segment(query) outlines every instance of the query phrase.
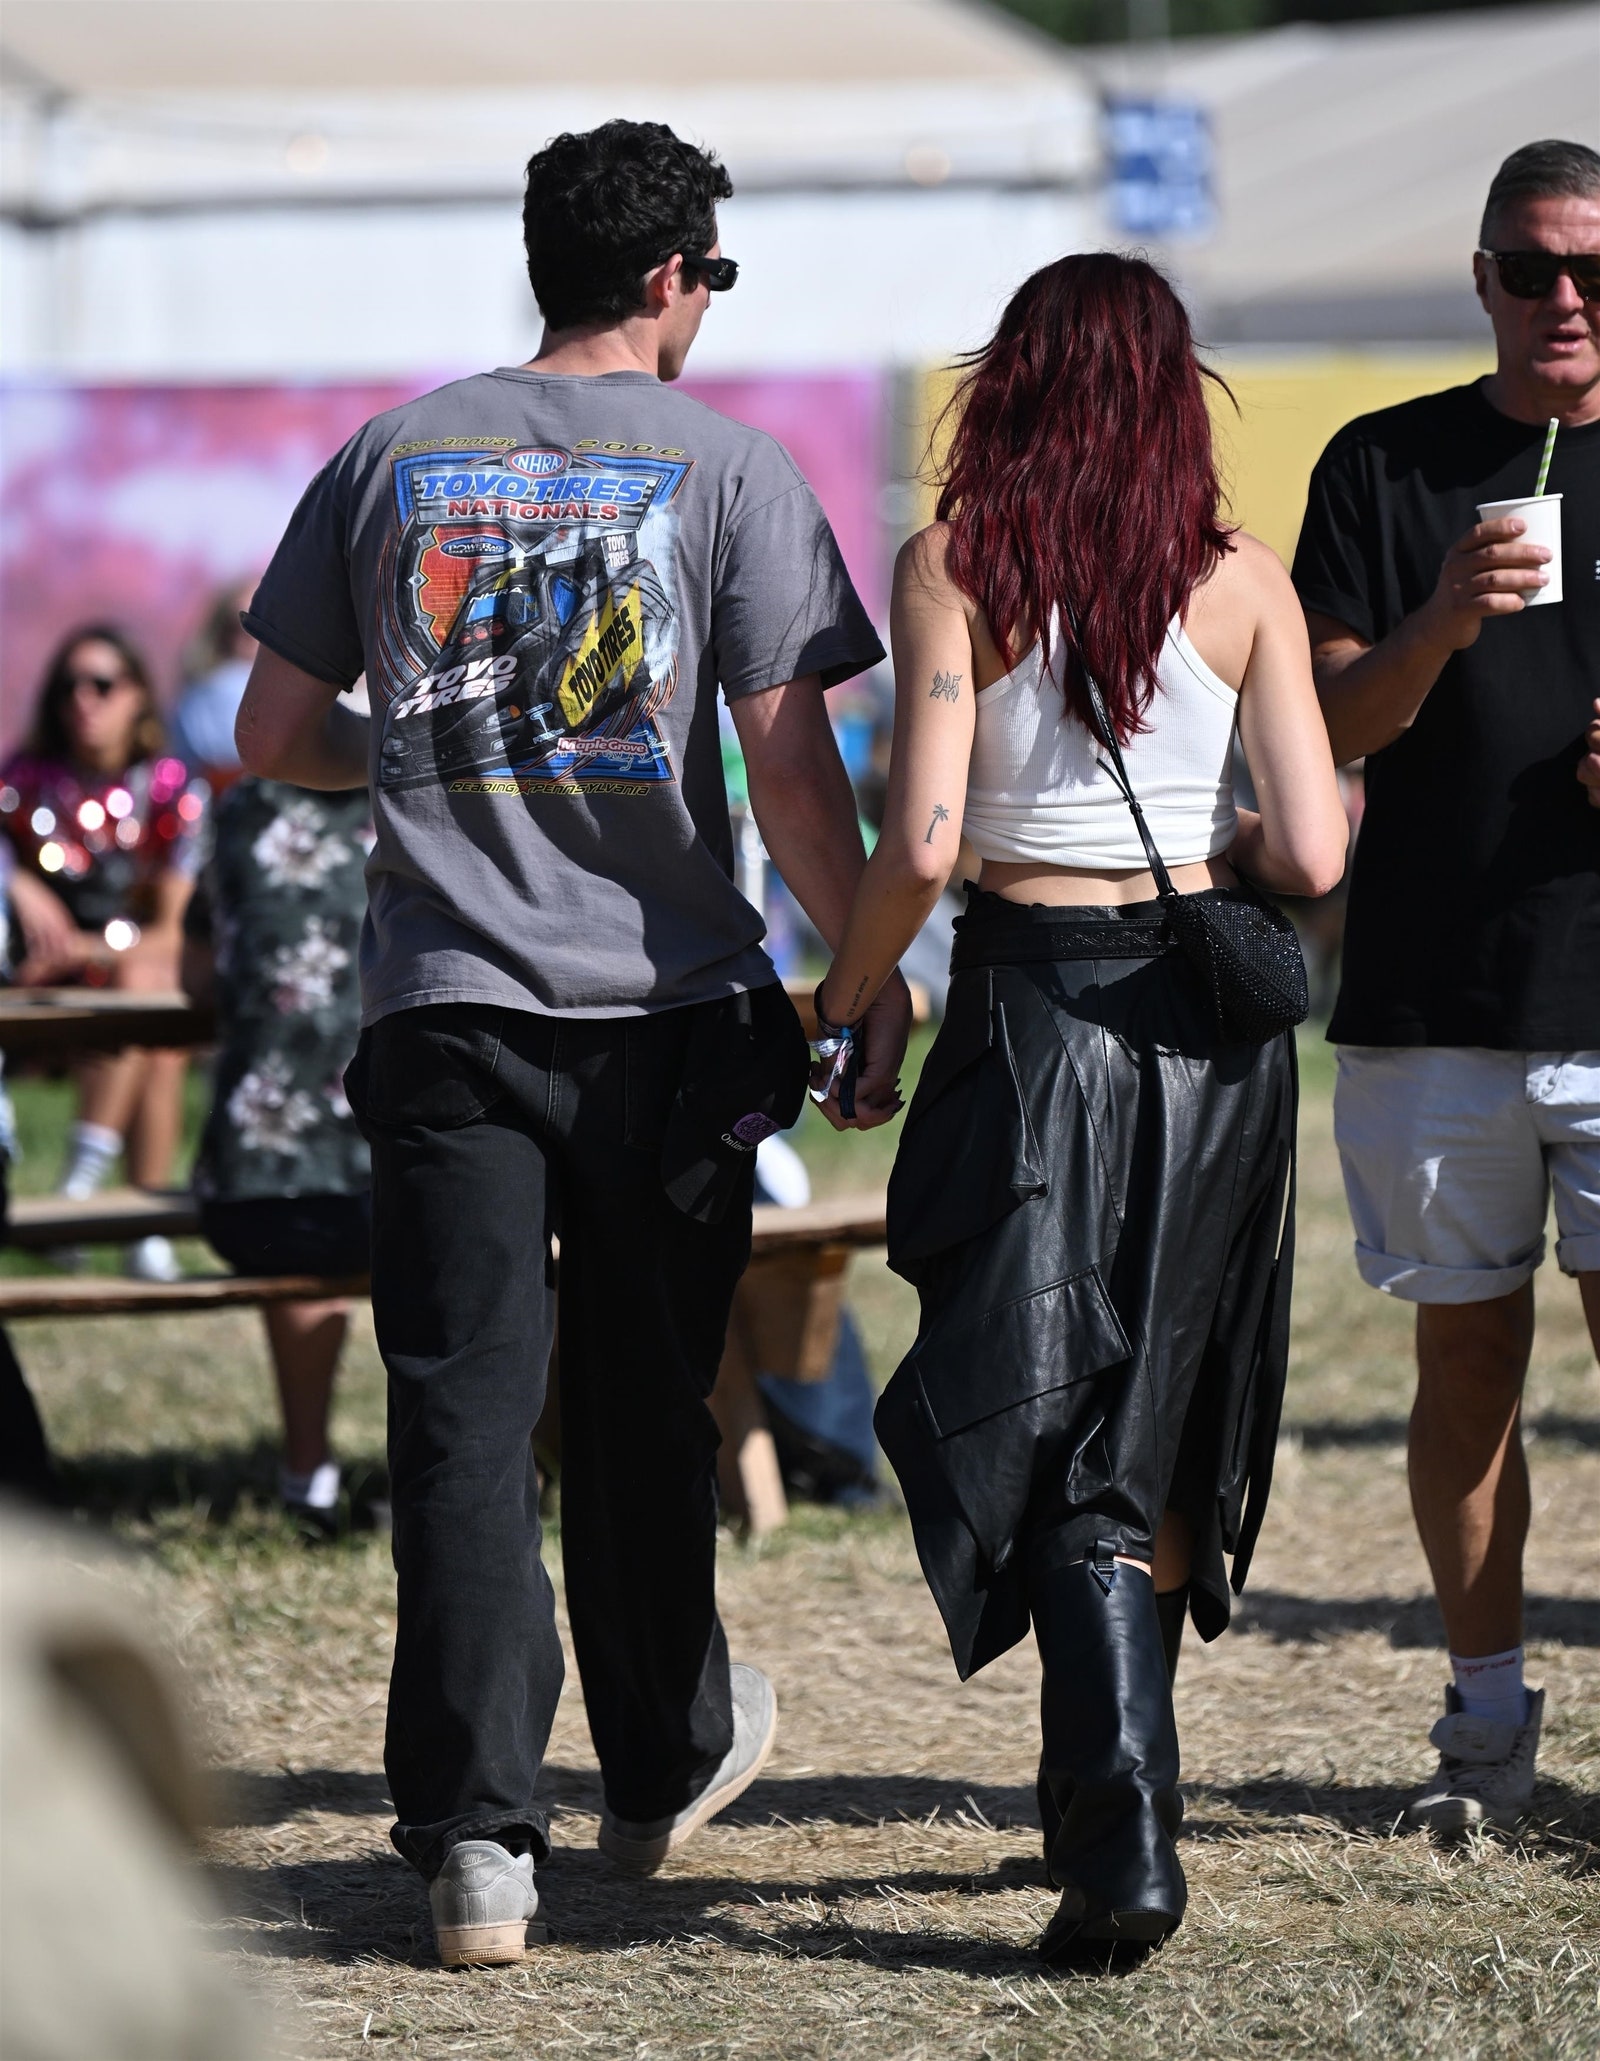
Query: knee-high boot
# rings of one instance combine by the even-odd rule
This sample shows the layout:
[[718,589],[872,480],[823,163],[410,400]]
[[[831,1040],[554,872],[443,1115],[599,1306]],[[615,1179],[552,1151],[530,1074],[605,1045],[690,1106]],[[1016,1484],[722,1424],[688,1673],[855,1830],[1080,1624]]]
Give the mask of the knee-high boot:
[[1178,1789],[1178,1745],[1159,1619],[1150,1577],[1119,1563],[1104,1545],[1083,1561],[1042,1571],[1029,1582],[1029,1598],[1044,1668],[1042,1785],[1060,1818],[1048,1859],[1051,1878],[1063,1891],[1060,1908],[1039,1943],[1047,1959],[1122,1942],[1148,1944],[1176,1929],[1188,1898],[1173,1839],[1183,1812]]
[[[1155,1599],[1169,1684],[1175,1684],[1191,1586],[1186,1582],[1178,1589],[1156,1593]],[[1041,1758],[1036,1780],[1036,1800],[1042,1829],[1045,1866],[1048,1875],[1051,1851],[1061,1824],[1061,1812],[1058,1808]]]

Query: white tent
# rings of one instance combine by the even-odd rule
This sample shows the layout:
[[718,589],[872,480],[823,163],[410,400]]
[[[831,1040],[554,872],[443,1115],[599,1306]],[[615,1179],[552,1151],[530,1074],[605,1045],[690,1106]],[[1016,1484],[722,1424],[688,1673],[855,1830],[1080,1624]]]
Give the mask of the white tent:
[[1521,143],[1558,136],[1600,147],[1600,7],[1581,5],[1507,8],[1334,27],[1298,25],[1264,34],[1077,53],[1111,90],[1191,98],[1210,111],[1216,146],[1218,229],[1213,240],[1169,254],[1199,310],[1203,332],[1216,343],[1482,342],[1487,328],[1472,290],[1471,263],[1485,191],[1499,162]]
[[539,326],[520,261],[520,185],[526,156],[552,134],[619,115],[662,120],[723,154],[739,191],[722,212],[723,245],[744,267],[738,290],[717,304],[695,355],[700,372],[861,367],[939,359],[983,335],[1002,296],[1037,263],[1099,237],[1097,96],[1061,48],[1003,16],[942,0],[258,0],[9,0],[4,14],[1,370],[79,380],[358,376],[461,368],[529,351]]

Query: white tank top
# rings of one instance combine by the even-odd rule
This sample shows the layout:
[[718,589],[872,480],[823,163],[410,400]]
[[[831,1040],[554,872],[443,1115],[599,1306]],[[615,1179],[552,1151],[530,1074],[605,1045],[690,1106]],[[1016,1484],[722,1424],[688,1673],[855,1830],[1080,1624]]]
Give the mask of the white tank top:
[[[964,820],[964,833],[981,857],[997,861],[1057,865],[1098,871],[1143,870],[1148,863],[1124,795],[1096,762],[1106,755],[1077,717],[1064,720],[1064,696],[1056,674],[1064,646],[1058,636],[1049,672],[1043,671],[1037,643],[1005,677],[978,693]],[[1157,661],[1158,690],[1146,714],[1153,727],[1122,746],[1127,774],[1162,859],[1171,867],[1203,861],[1226,851],[1237,831],[1231,764],[1238,695],[1206,665],[1175,618]]]

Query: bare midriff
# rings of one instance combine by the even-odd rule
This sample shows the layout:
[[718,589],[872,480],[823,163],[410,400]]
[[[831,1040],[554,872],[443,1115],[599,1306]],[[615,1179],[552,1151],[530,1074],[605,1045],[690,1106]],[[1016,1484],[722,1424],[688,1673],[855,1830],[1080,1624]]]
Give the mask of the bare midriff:
[[[979,876],[979,887],[1016,902],[1060,906],[1128,905],[1156,899],[1156,885],[1149,869],[1104,874],[1080,869],[984,859]],[[1237,877],[1224,857],[1169,868],[1173,886],[1182,894],[1237,885]]]

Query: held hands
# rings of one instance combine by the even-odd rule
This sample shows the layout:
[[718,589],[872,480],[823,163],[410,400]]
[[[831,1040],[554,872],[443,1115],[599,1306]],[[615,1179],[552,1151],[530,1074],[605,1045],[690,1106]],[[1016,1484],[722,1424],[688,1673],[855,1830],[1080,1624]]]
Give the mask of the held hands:
[[[909,990],[899,971],[893,972],[861,1019],[858,1043],[859,1070],[855,1090],[855,1116],[847,1119],[840,1110],[837,1084],[819,1106],[829,1123],[838,1130],[874,1128],[891,1120],[904,1104],[899,1087],[899,1075],[912,1024],[912,1004]],[[819,1090],[828,1082],[829,1061],[812,1066],[812,1087]],[[826,979],[819,993],[825,1015],[832,998]]]
[[1586,790],[1590,806],[1600,809],[1600,698],[1595,701],[1595,719],[1588,725],[1584,741],[1584,755],[1580,758],[1576,777]]
[[1476,641],[1485,617],[1521,612],[1528,598],[1548,582],[1545,568],[1552,555],[1546,547],[1522,541],[1526,525],[1520,518],[1510,517],[1474,525],[1447,553],[1435,591],[1420,612],[1444,643],[1452,650],[1464,650]]

